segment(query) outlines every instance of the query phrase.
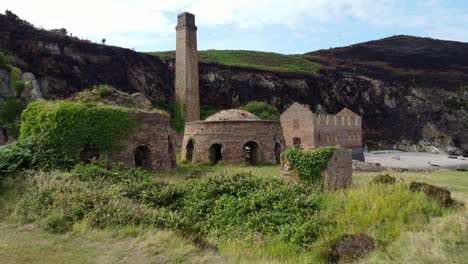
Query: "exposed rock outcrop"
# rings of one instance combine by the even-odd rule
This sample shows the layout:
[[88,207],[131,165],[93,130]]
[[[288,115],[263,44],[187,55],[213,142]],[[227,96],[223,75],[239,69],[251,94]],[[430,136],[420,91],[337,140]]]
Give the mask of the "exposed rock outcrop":
[[[464,43],[403,36],[396,37],[335,49],[319,51],[305,55],[305,59],[319,62],[322,66],[320,70],[313,74],[275,72],[203,63],[199,64],[201,103],[219,109],[235,108],[252,100],[268,101],[282,111],[294,101],[309,105],[313,109],[335,113],[345,107],[363,116],[364,141],[368,148],[396,148],[404,150],[447,152],[452,147],[458,147],[468,156],[468,90],[459,89],[462,83],[468,84],[468,44]],[[172,61],[162,61],[156,57],[126,49],[102,45],[37,29],[11,14],[0,16],[0,49],[9,54],[9,61],[25,71],[34,73],[43,98],[63,98],[83,89],[100,84],[108,84],[130,93],[140,92],[144,94],[155,104],[172,105],[174,96],[174,66]]]

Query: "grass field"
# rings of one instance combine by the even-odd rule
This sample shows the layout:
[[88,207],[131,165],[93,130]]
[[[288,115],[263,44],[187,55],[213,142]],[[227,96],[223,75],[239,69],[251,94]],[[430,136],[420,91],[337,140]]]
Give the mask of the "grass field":
[[[313,73],[321,66],[317,63],[313,62],[304,59],[298,56],[290,55],[286,55],[275,53],[254,51],[236,50],[207,50],[198,52],[199,60],[206,63],[216,63],[229,66],[234,66],[283,72],[292,72]],[[149,54],[165,59],[175,59],[175,51],[167,51],[165,52],[150,52]]]
[[[0,263],[208,263],[306,263],[311,262],[307,254],[300,254],[298,250],[273,241],[264,247],[254,248],[243,240],[211,240],[218,248],[200,247],[172,231],[155,229],[137,229],[133,228],[114,230],[110,229],[102,230],[91,229],[84,224],[74,225],[72,231],[64,234],[55,234],[44,230],[36,224],[23,224],[13,213],[14,205],[18,198],[14,187],[20,184],[14,180],[6,181],[0,191],[0,254]],[[452,213],[431,219],[430,223],[425,228],[405,231],[384,250],[378,250],[359,263],[463,263],[468,257],[468,214],[466,209],[454,209]],[[154,176],[168,182],[177,182],[196,181],[212,175],[224,174],[228,175],[239,172],[247,172],[268,177],[281,177],[280,166],[263,166],[259,167],[218,165],[219,166],[199,165],[195,166],[182,164],[174,173],[156,173]],[[438,171],[431,173],[389,173],[401,181],[408,182],[415,180],[443,186],[453,192],[453,196],[460,201],[468,202],[468,172]],[[355,173],[353,176],[354,188],[364,188],[377,173]]]

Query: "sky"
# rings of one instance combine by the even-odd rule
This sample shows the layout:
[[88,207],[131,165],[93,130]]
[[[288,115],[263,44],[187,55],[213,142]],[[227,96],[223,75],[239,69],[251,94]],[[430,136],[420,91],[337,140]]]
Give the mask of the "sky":
[[0,13],[9,10],[36,26],[47,29],[65,28],[75,36],[97,42],[106,39],[106,44],[134,49],[138,51],[163,51],[175,49],[175,27],[178,13],[186,11],[195,14],[198,31],[198,49],[232,49],[255,50],[293,54],[304,53],[317,50],[349,45],[396,35],[407,35],[468,42],[468,0],[337,0],[333,1],[319,0],[79,0],[0,0]]

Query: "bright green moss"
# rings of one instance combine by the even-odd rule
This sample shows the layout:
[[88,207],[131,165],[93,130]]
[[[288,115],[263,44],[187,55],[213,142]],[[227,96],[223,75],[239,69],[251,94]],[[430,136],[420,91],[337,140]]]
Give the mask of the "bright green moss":
[[41,138],[46,144],[66,157],[70,159],[75,159],[79,149],[86,146],[98,149],[102,155],[114,150],[114,145],[115,140],[122,139],[126,137],[132,128],[138,125],[134,113],[130,109],[93,104],[87,104],[62,101],[64,102],[34,102],[29,105],[22,115],[22,122],[19,139],[24,140],[30,138]]

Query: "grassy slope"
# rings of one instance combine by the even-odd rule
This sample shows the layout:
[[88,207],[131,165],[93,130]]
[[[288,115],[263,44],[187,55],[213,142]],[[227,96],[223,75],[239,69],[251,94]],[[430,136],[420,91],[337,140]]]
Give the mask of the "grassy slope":
[[[147,230],[142,233],[134,230],[104,231],[92,231],[76,227],[73,232],[62,235],[53,234],[44,231],[34,225],[22,225],[11,219],[0,220],[0,263],[29,263],[32,259],[37,263],[127,263],[136,261],[140,263],[203,263],[235,262],[280,263],[279,258],[271,259],[275,255],[294,255],[294,249],[285,247],[278,243],[262,249],[251,249],[248,244],[243,244],[236,241],[226,241],[219,244],[220,252],[197,248],[184,239],[169,231]],[[389,246],[387,251],[378,251],[361,263],[461,263],[468,257],[467,210],[461,210],[453,214],[433,219],[427,229],[404,232],[402,236]],[[179,168],[175,176],[167,173],[157,175],[167,181],[187,181],[187,176],[193,180],[215,173],[230,173],[242,171],[249,171],[255,174],[280,177],[280,168],[276,166],[252,167],[222,166],[199,166],[193,167],[185,165]],[[440,171],[433,173],[390,173],[399,178],[403,178],[406,182],[417,180],[442,185],[454,192],[456,197],[468,203],[468,178],[465,172]],[[353,182],[359,186],[367,184],[375,173],[355,173]],[[0,192],[0,210],[9,209],[6,205],[11,204],[13,196]],[[307,262],[304,258],[295,258],[291,256],[288,261]]]
[[[313,62],[304,59],[298,56],[286,55],[275,53],[254,51],[236,50],[208,50],[204,51],[199,51],[199,60],[206,63],[218,63],[223,65],[234,66],[283,72],[298,72],[311,73],[316,71],[321,66],[317,63]],[[157,56],[163,59],[174,59],[175,55],[175,51],[169,51],[165,52],[150,52],[150,54]]]

